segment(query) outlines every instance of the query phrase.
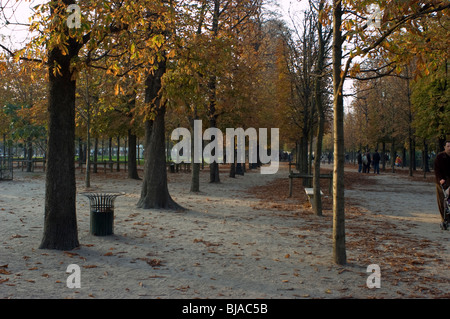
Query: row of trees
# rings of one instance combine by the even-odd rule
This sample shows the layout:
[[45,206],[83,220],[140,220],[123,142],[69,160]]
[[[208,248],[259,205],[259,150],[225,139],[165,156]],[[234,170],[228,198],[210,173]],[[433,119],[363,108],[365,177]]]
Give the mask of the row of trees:
[[[433,26],[448,22],[448,4],[441,1],[363,1],[359,2],[312,0],[301,21],[294,17],[292,30],[279,20],[266,18],[262,0],[141,1],[137,2],[60,0],[46,3],[35,8],[30,30],[37,33],[24,49],[14,50],[0,43],[4,53],[1,68],[8,74],[9,65],[19,65],[34,84],[44,79],[49,89],[42,100],[47,114],[44,125],[47,129],[47,167],[44,236],[40,247],[67,250],[78,246],[75,212],[75,183],[74,154],[76,135],[89,138],[92,133],[111,137],[111,133],[126,132],[131,143],[138,136],[144,136],[145,154],[143,183],[138,208],[182,209],[171,197],[167,187],[165,142],[170,131],[179,126],[192,128],[194,120],[201,119],[212,127],[281,127],[281,139],[296,146],[300,171],[314,172],[315,214],[322,215],[319,183],[320,157],[324,132],[332,129],[334,157],[333,215],[334,262],[341,264],[346,263],[343,172],[344,162],[344,118],[343,89],[345,77],[364,77],[359,92],[363,92],[366,84],[371,90],[370,74],[376,73],[382,83],[381,73],[401,72],[415,59],[415,73],[438,70],[438,60],[448,55],[445,45],[429,52],[426,40],[416,39],[414,32],[431,38]],[[66,7],[75,3],[81,7],[81,28],[68,28]],[[370,5],[376,3],[382,11],[380,28],[369,28]],[[210,183],[220,182],[218,163],[210,165]],[[198,164],[194,164],[191,191],[199,191]],[[417,112],[428,109],[422,93],[417,95]],[[358,57],[370,61],[383,60],[379,66],[360,63]],[[406,60],[404,52],[413,45],[417,51]],[[38,107],[34,101],[22,102],[30,108]],[[308,160],[308,154],[315,153],[313,167]],[[362,99],[358,92],[354,109]],[[445,126],[439,133],[440,138],[447,133]],[[43,70],[47,71],[45,76],[35,76]]]
[[[441,1],[364,1],[356,2],[335,0],[331,2],[323,1],[311,2],[311,7],[317,10],[318,24],[311,23],[312,29],[305,21],[303,26],[304,35],[297,37],[305,49],[300,56],[299,72],[289,72],[298,75],[303,73],[301,87],[305,89],[299,96],[304,98],[301,116],[293,117],[303,119],[302,131],[299,135],[301,165],[304,172],[308,167],[306,145],[313,145],[313,136],[316,140],[314,171],[314,184],[315,200],[320,201],[319,176],[323,126],[322,121],[326,117],[327,101],[331,101],[333,113],[332,131],[334,159],[333,182],[333,260],[339,264],[346,263],[344,197],[344,164],[345,160],[344,123],[346,119],[348,141],[366,146],[386,142],[390,138],[392,153],[396,150],[395,141],[401,141],[399,133],[404,132],[412,150],[415,136],[438,141],[441,146],[448,134],[448,102],[447,71],[437,80],[435,76],[443,69],[447,70],[449,40],[448,34],[449,18],[449,4]],[[362,82],[356,82],[357,91],[351,112],[347,116],[344,112],[344,83],[346,78],[353,78]],[[377,127],[371,131],[365,126],[366,133],[358,142],[356,131],[362,118],[359,106],[371,103],[372,114],[369,121]],[[328,90],[320,81],[326,82],[326,73],[333,75],[332,88]],[[406,128],[399,129],[398,117],[410,119]],[[398,107],[406,104],[406,114],[399,114]],[[314,91],[317,93],[314,100],[309,100],[307,95]],[[420,116],[420,110],[432,113],[427,116]],[[434,83],[425,88],[421,85],[430,81]],[[316,71],[306,75],[309,66]],[[327,26],[331,26],[332,35],[328,33]],[[370,103],[367,94],[373,95]],[[401,100],[394,102],[392,96]],[[372,21],[369,17],[374,17],[378,21]],[[319,201],[313,206],[320,207]],[[320,215],[320,210],[316,209],[316,214]],[[396,75],[395,79],[387,77]],[[398,82],[402,77],[403,83]]]
[[[400,73],[394,76],[384,77],[376,77],[357,82],[355,86],[356,90],[355,98],[351,106],[351,111],[347,114],[345,119],[346,129],[345,133],[348,141],[347,147],[352,150],[378,149],[382,154],[390,153],[392,171],[394,170],[395,153],[399,152],[408,163],[410,177],[416,169],[416,152],[422,151],[422,168],[425,173],[430,171],[428,160],[432,151],[435,155],[442,150],[448,129],[447,123],[450,119],[448,77],[446,73],[447,61],[426,75],[414,80],[412,71],[413,67],[409,65]],[[408,149],[409,157],[405,158],[404,154]]]
[[[407,143],[413,163],[417,139],[421,141],[426,152],[429,143],[434,144],[436,151],[442,150],[443,144],[449,133],[448,125],[449,115],[448,88],[449,4],[441,1],[363,1],[362,2],[338,1],[310,1],[311,10],[304,14],[302,26],[297,26],[294,33],[289,33],[285,64],[288,93],[294,101],[285,113],[292,119],[289,127],[298,126],[294,139],[297,146],[297,163],[301,172],[314,172],[315,214],[321,215],[319,179],[323,132],[330,125],[334,151],[333,202],[334,225],[333,230],[333,252],[335,263],[346,263],[345,242],[344,191],[343,177],[346,148],[350,150],[381,146],[384,154],[386,145],[390,143],[392,160],[398,147]],[[355,79],[356,92],[349,113],[344,113],[344,84],[346,77]],[[314,166],[308,159],[308,154],[314,154]],[[326,121],[332,117],[332,124]],[[409,165],[411,176],[413,166]],[[330,109],[334,113],[329,116]]]
[[[130,141],[139,134],[145,135],[145,158],[143,184],[138,207],[181,209],[172,199],[167,188],[165,145],[167,130],[172,125],[177,126],[197,118],[205,118],[211,127],[227,126],[234,124],[261,126],[257,124],[260,117],[257,112],[256,88],[258,64],[257,52],[262,43],[262,1],[151,1],[135,3],[109,2],[90,3],[81,1],[77,3],[82,9],[80,29],[68,28],[65,9],[75,1],[50,2],[36,7],[30,30],[39,33],[24,49],[16,51],[2,45],[5,55],[4,65],[20,65],[24,74],[36,77],[36,72],[47,69],[48,94],[44,97],[48,116],[44,123],[47,128],[47,169],[44,237],[40,248],[70,249],[78,245],[75,214],[75,195],[74,156],[76,135],[86,135],[89,142],[91,133],[108,135],[108,130],[126,130]],[[220,182],[217,162],[211,165],[211,182]],[[240,119],[247,114],[250,121]],[[166,112],[170,121],[166,126]],[[35,106],[28,102],[29,109]]]

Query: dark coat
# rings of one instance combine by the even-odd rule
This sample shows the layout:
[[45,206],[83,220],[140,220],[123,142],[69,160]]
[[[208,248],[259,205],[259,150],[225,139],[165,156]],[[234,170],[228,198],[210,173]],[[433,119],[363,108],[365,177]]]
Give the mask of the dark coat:
[[373,158],[372,159],[374,164],[378,164],[379,163],[381,158],[379,153],[377,152],[376,151],[373,155]]
[[362,157],[361,153],[358,153],[357,156],[357,162],[358,164],[362,164]]
[[439,181],[443,179],[446,181],[445,186],[448,187],[450,186],[450,156],[445,153],[446,152],[442,152],[437,155],[437,156],[434,162],[434,168],[436,180],[436,183],[439,184]]

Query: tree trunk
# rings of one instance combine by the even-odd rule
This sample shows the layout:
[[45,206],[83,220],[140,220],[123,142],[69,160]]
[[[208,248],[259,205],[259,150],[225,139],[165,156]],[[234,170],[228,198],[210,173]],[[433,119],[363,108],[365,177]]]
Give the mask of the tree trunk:
[[406,164],[406,149],[407,148],[403,147],[402,152],[402,168],[404,168]]
[[26,156],[27,162],[27,172],[32,172],[33,168],[33,162],[32,164],[33,154],[33,146],[31,137],[28,137],[27,140],[27,158]]
[[133,135],[131,129],[129,129],[128,132],[128,177],[129,179],[133,179],[140,180],[137,170],[136,155],[136,145],[137,137],[134,133]]
[[413,126],[412,128],[413,122],[412,104],[411,99],[411,89],[409,81],[409,69],[410,68],[406,67],[407,77],[406,82],[407,90],[408,114],[408,125],[409,157],[409,176],[413,176],[413,170],[415,170],[415,149],[413,146]]
[[158,69],[149,74],[146,80],[145,99],[145,103],[151,103],[151,110],[156,113],[154,120],[147,120],[145,124],[145,151],[144,176],[140,200],[137,202],[137,207],[147,209],[155,208],[166,209],[184,209],[171,198],[168,190],[166,164],[165,149],[165,105],[161,103],[160,91],[161,89],[161,80],[166,70],[166,63],[164,59],[158,63]]
[[[192,170],[191,181],[190,192],[199,192],[200,190],[200,180],[199,176],[200,172],[200,163],[195,163],[194,143],[195,135],[194,122],[197,118],[196,106],[195,108],[194,106],[194,117],[190,120],[191,126],[191,160]],[[202,132],[199,132],[200,137],[202,136]]]
[[200,190],[199,184],[200,185],[199,181],[200,163],[196,163],[192,162],[192,171],[191,186],[190,191],[193,192],[199,192]]
[[113,172],[112,155],[112,137],[109,137],[108,142],[109,143],[108,146],[109,162],[110,168],[110,172]]
[[[318,121],[317,126],[316,142],[314,148],[314,155],[315,153],[314,161],[313,184],[313,190],[314,194],[313,199],[313,205],[314,213],[318,216],[322,216],[322,203],[320,189],[320,161],[322,154],[322,149],[324,129],[325,119],[324,109],[323,105],[322,78],[324,71],[325,50],[322,29],[322,23],[317,23],[318,41],[317,71],[318,74],[315,79],[314,96],[316,104]],[[319,14],[321,14],[324,5],[324,1],[321,1],[319,5]]]
[[118,134],[117,139],[117,169],[116,167],[117,172],[120,172],[120,137]]
[[320,160],[322,152],[321,153],[322,148],[322,144],[324,128],[324,118],[323,113],[318,115],[317,139],[315,144],[314,155],[315,153],[314,161],[313,184],[313,189],[314,193],[313,200],[313,207],[314,213],[318,216],[322,216],[322,203],[320,189]]
[[98,160],[98,138],[97,136],[94,140],[94,147],[93,162],[94,160],[93,167],[93,173],[98,173],[98,168],[97,164]]
[[414,152],[413,147],[412,138],[411,135],[408,139],[409,149],[409,176],[413,176],[413,170],[414,162],[413,164],[414,159],[413,156]]
[[168,190],[165,154],[164,131],[165,131],[164,122],[165,109],[162,107],[153,121],[147,121],[145,124],[146,139],[145,150],[144,177],[140,200],[137,205],[140,208],[149,209],[153,208],[168,209],[182,209],[171,197]]
[[3,155],[5,158],[7,153],[6,152],[6,133],[4,133],[3,136]]
[[391,155],[391,159],[392,173],[395,173],[395,163],[396,159],[395,144],[395,138],[392,138],[391,149],[390,153]]
[[345,227],[344,185],[344,140],[343,119],[344,119],[342,83],[344,79],[341,73],[342,51],[342,44],[343,42],[341,30],[342,16],[341,0],[335,0],[333,8],[333,86],[334,98],[333,102],[334,110],[334,157],[333,188],[333,254],[334,262],[340,265],[346,264]]
[[101,144],[101,150],[102,148],[101,156],[101,160],[103,163],[104,159],[104,140],[102,137]]
[[301,155],[301,139],[297,141],[296,142],[296,160],[295,167],[297,171],[301,172],[301,168],[300,164],[302,160]]
[[[233,161],[231,163],[230,168],[230,172],[229,177],[234,178],[236,177],[237,170],[236,165],[237,167],[237,151],[236,148],[233,152]],[[235,142],[234,145],[236,145]],[[224,153],[225,155],[225,152]]]
[[[308,146],[307,131],[303,129],[305,135],[301,137],[300,142],[299,161],[300,159],[299,168],[300,166],[299,172],[302,174],[307,174],[308,172]],[[302,183],[304,187],[310,187],[310,180],[304,177]]]
[[[215,128],[217,124],[217,117],[215,109],[216,101],[216,77],[212,76],[208,85],[210,92],[210,103],[209,108],[210,124],[210,128]],[[219,165],[217,161],[215,161],[210,163],[210,183],[220,183],[219,169]],[[216,149],[213,150],[214,154],[210,154],[215,156]],[[217,137],[213,136],[213,140],[211,142]]]
[[[208,85],[209,95],[209,112],[210,128],[215,128],[217,123],[216,104],[216,88],[217,78],[215,75],[211,75],[209,79]],[[212,32],[214,37],[218,37],[219,28],[220,0],[214,0],[214,6],[212,26]],[[210,183],[220,183],[219,170],[219,165],[216,161],[211,163],[210,164]],[[216,150],[213,151],[216,152]]]
[[90,187],[90,165],[91,167],[90,158],[91,145],[90,130],[90,115],[89,104],[88,102],[87,109],[87,135],[86,154],[86,166],[85,183],[85,187],[88,188]]
[[425,138],[423,141],[423,145],[424,144],[422,164],[424,173],[424,178],[426,177],[426,173],[431,171],[429,170],[428,153],[428,144]]
[[[53,48],[49,53],[49,88],[48,111],[49,116],[48,129],[48,146],[45,197],[45,217],[43,238],[39,248],[44,249],[70,250],[79,246],[76,213],[76,190],[74,154],[75,144],[75,101],[76,81],[72,78],[71,59],[77,56],[80,46],[74,38],[68,38],[68,54],[64,54],[57,48]],[[53,72],[53,65],[59,65],[59,72]],[[67,4],[68,0],[63,2]]]
[[83,151],[82,138],[80,137],[78,141],[79,156],[78,159],[79,162],[78,165],[80,169],[80,173],[81,172],[83,160]]

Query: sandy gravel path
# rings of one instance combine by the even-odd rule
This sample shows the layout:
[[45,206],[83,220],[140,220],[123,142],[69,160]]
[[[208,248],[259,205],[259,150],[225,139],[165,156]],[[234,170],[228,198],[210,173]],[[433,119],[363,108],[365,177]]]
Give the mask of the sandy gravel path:
[[[332,216],[329,193],[325,192],[323,217],[314,216],[304,195],[300,181],[296,180],[293,198],[287,198],[287,167],[283,166],[277,175],[260,175],[256,170],[231,180],[223,170],[221,185],[207,184],[208,172],[201,172],[201,194],[189,193],[189,173],[169,174],[169,184],[172,197],[189,210],[181,212],[136,209],[140,192],[141,182],[125,179],[125,173],[94,174],[90,191],[123,191],[127,194],[116,200],[114,235],[105,237],[89,235],[89,206],[86,197],[77,196],[77,212],[80,247],[69,252],[38,249],[43,229],[44,177],[42,173],[16,173],[14,181],[0,183],[0,298],[211,298],[449,298],[449,267],[448,232],[440,231],[433,186],[428,182],[410,182],[406,177],[383,175],[362,177],[359,187],[357,173],[349,172],[352,182],[346,190],[347,204],[347,265],[339,266],[332,263]],[[81,270],[81,288],[67,288],[67,269],[69,264],[78,264]],[[366,283],[368,276],[367,267],[371,264],[379,264],[381,271],[381,287],[369,289]],[[83,176],[78,174],[78,192],[84,192]]]

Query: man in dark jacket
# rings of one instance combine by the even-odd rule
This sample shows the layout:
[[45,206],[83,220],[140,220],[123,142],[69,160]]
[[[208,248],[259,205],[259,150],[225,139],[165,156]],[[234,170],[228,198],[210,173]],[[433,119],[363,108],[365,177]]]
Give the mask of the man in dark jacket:
[[379,165],[381,157],[376,148],[374,155],[373,153],[373,155],[372,159],[373,163],[373,167],[374,171],[375,174],[379,174]]
[[449,220],[445,220],[444,201],[444,194],[442,188],[446,189],[448,194],[450,184],[450,140],[446,141],[444,151],[438,154],[434,162],[434,166],[437,196],[438,205],[442,221],[441,226],[442,229],[447,229]]
[[358,172],[361,173],[362,171],[362,157],[361,152],[362,151],[358,150],[357,157],[358,168]]

